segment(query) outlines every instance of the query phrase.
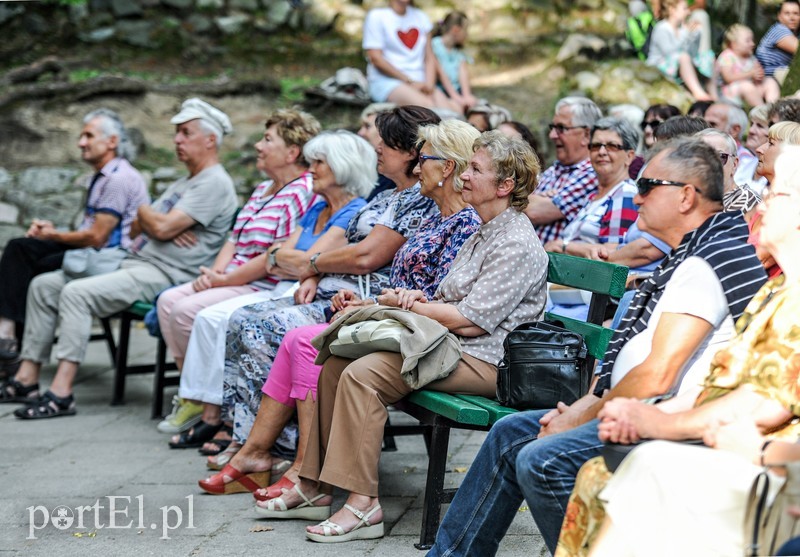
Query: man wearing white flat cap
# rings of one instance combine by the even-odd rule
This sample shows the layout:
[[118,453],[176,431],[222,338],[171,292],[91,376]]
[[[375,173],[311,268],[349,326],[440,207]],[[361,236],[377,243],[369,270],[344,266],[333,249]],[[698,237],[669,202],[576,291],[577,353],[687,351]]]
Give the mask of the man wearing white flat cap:
[[[0,388],[0,402],[21,402],[27,405],[15,411],[16,417],[24,419],[48,418],[76,414],[72,388],[80,363],[84,357],[90,334],[93,317],[105,317],[125,309],[138,300],[151,300],[165,287],[193,280],[200,265],[210,266],[225,239],[238,205],[232,180],[219,162],[218,151],[223,136],[233,131],[228,115],[196,97],[184,102],[179,113],[170,120],[177,127],[174,139],[177,157],[186,167],[190,174],[174,182],[153,205],[140,207],[130,235],[139,232],[118,271],[69,281],[61,270],[40,275],[31,283],[27,301],[27,313],[21,365],[15,377],[6,381]],[[38,383],[40,367],[49,360],[57,326],[61,326],[56,353],[58,368],[49,390],[40,395]]]

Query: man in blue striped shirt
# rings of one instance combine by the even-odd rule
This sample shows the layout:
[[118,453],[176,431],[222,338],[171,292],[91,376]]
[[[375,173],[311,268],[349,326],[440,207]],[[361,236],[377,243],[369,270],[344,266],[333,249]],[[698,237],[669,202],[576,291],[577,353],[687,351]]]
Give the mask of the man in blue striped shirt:
[[429,556],[448,555],[495,555],[499,543],[525,498],[549,550],[554,553],[566,508],[579,468],[589,459],[599,455],[602,444],[597,437],[597,414],[606,402],[615,397],[648,398],[698,390],[714,352],[734,335],[733,322],[742,314],[747,303],[767,279],[763,269],[747,239],[749,229],[739,214],[722,212],[723,171],[717,151],[696,138],[681,138],[659,145],[637,183],[641,228],[665,241],[673,249],[653,274],[642,284],[611,341],[591,392],[569,407],[562,403],[550,411],[520,412],[499,420],[492,428],[448,510]]

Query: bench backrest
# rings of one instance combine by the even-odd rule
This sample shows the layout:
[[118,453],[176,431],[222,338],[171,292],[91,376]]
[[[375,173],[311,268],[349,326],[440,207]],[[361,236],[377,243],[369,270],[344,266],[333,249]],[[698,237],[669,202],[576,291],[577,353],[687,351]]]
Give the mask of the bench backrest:
[[610,297],[619,298],[624,294],[628,268],[624,266],[556,253],[549,253],[548,282],[592,292],[592,298],[586,322],[549,313],[544,316],[547,321],[563,324],[565,328],[583,335],[590,355],[598,359],[603,358],[613,331],[602,326],[603,319]]

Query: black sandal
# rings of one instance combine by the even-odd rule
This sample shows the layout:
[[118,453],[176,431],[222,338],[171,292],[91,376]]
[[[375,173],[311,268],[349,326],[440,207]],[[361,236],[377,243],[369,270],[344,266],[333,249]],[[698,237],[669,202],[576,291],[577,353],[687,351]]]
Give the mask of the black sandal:
[[169,446],[174,449],[195,448],[201,447],[206,442],[212,440],[215,434],[222,428],[223,424],[221,423],[213,425],[207,423],[202,420],[188,431],[180,434],[177,442],[170,441]]
[[14,414],[17,418],[29,420],[50,418],[75,415],[76,411],[74,397],[71,393],[68,397],[58,397],[48,390],[37,400],[26,407],[15,410]]
[[[208,456],[214,456],[224,451],[229,446],[232,441],[233,430],[230,425],[224,424],[213,438],[205,443],[197,450],[201,455]],[[227,434],[229,438],[227,439],[222,439],[215,437],[220,434]],[[205,445],[212,445],[214,448],[206,448]]]
[[35,403],[40,397],[38,383],[26,386],[12,378],[5,380],[0,388],[0,403]]

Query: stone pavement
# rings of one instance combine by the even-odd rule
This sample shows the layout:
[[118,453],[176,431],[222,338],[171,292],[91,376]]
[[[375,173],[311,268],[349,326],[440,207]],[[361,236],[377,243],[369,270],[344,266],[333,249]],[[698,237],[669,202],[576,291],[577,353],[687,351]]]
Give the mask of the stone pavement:
[[[78,416],[30,422],[18,421],[11,413],[18,405],[0,405],[0,437],[5,448],[0,464],[0,473],[4,483],[0,500],[0,554],[5,555],[57,556],[68,555],[174,555],[189,556],[254,554],[258,553],[308,555],[420,557],[425,554],[412,546],[418,539],[427,460],[421,436],[397,437],[398,451],[383,454],[381,465],[381,501],[385,511],[387,534],[383,539],[324,545],[305,540],[305,521],[271,521],[256,519],[251,495],[214,496],[203,494],[195,482],[207,475],[203,458],[194,450],[171,450],[149,417],[152,374],[128,378],[125,406],[109,407],[113,377],[105,345],[94,341],[76,387]],[[501,556],[547,556],[547,551],[529,514],[522,509],[500,548]],[[484,437],[482,432],[455,432],[451,440],[448,485],[459,483]],[[147,362],[155,351],[155,342],[141,329],[134,329],[131,351],[133,361]],[[48,384],[53,372],[51,365],[43,373],[43,386]],[[344,502],[344,493],[335,493],[334,509]],[[114,529],[109,527],[111,501],[114,506]],[[397,424],[410,418],[398,413],[392,417]]]

